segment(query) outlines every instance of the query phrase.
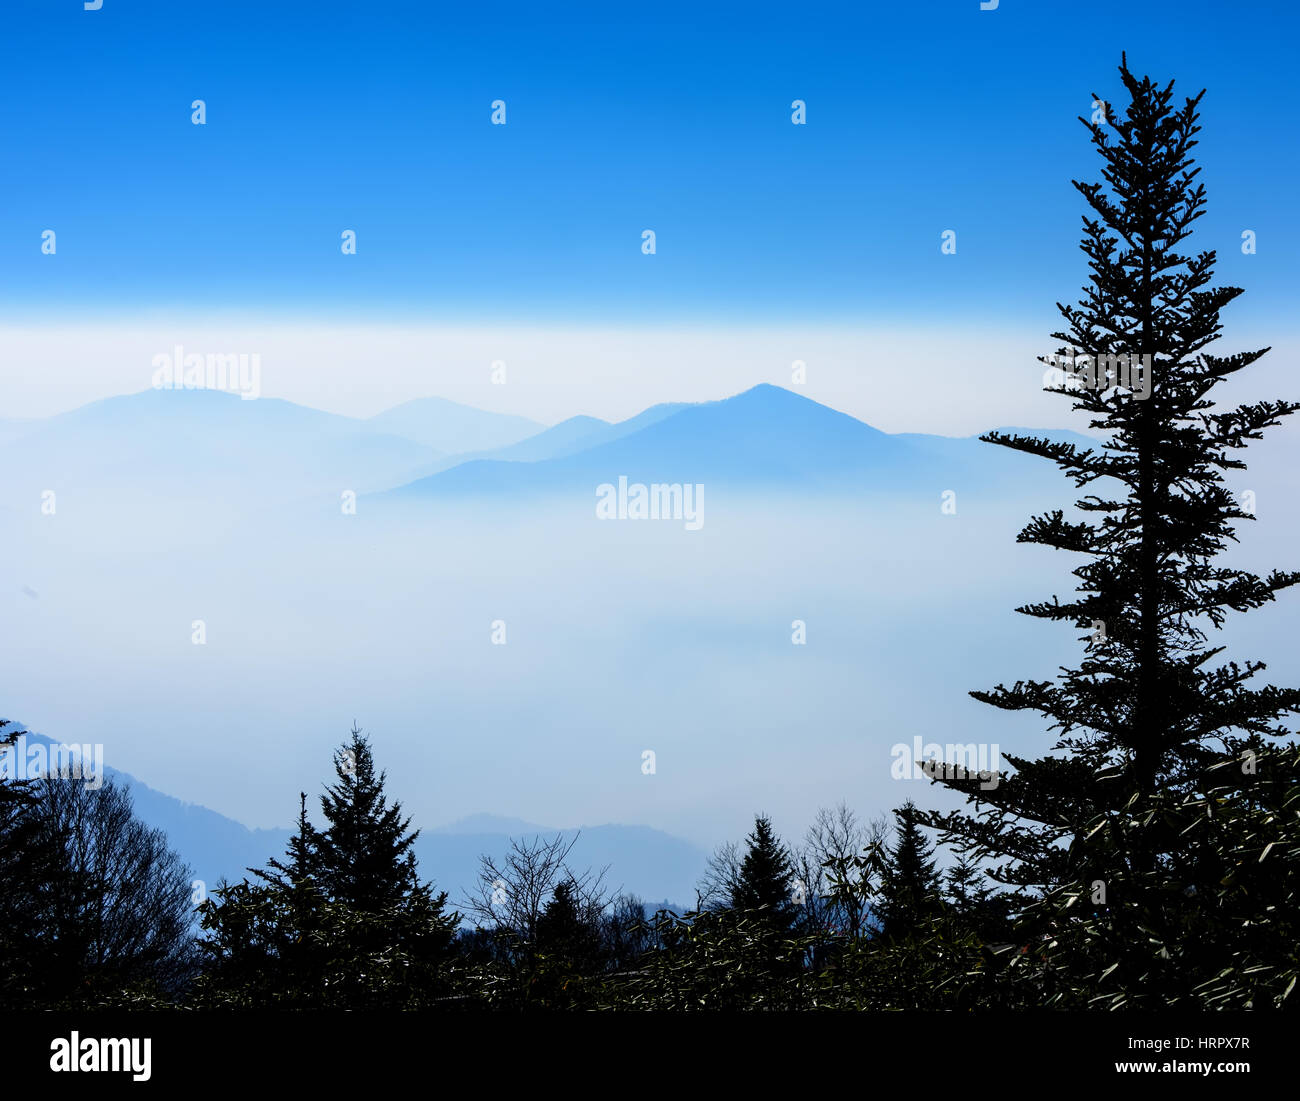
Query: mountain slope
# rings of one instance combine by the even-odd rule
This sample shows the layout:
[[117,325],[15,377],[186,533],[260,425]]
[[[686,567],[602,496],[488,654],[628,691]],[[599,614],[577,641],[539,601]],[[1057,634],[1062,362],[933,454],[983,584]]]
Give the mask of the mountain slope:
[[579,415],[567,419],[554,426],[512,445],[484,453],[478,452],[469,454],[466,458],[479,458],[506,461],[521,461],[530,462],[554,458],[585,448],[602,439],[604,431],[613,427],[607,422],[593,417]]
[[488,451],[509,446],[542,431],[545,426],[526,418],[488,412],[437,397],[427,397],[406,402],[370,418],[364,422],[370,430],[402,437],[445,454]]
[[441,494],[590,490],[594,485],[626,476],[633,482],[697,482],[740,486],[759,484],[814,487],[848,483],[865,471],[899,471],[923,455],[912,444],[878,431],[862,422],[779,387],[762,384],[730,399],[685,406],[655,408],[619,426],[616,437],[568,456],[527,464],[486,461],[467,462],[386,494],[391,500]]
[[431,475],[471,461],[534,462],[558,457],[585,449],[605,439],[605,431],[614,427],[607,422],[591,417],[581,415],[569,418],[552,427],[508,446],[485,451],[473,451],[448,455],[436,462],[428,473]]
[[[505,462],[494,459],[467,461],[375,497],[388,503],[417,501],[425,497],[494,495],[535,496],[550,494],[588,497],[596,486],[626,477],[630,483],[696,483],[739,492],[766,489],[800,492],[918,494],[1026,489],[1041,479],[1043,468],[1022,456],[980,442],[977,437],[953,438],[915,434],[886,434],[857,419],[782,388],[763,384],[730,398],[699,404],[656,407],[591,438],[598,442],[569,454],[531,463]],[[1056,434],[1091,445],[1089,438],[1062,431]]]
[[[195,878],[201,880],[209,893],[223,877],[234,882],[244,877],[249,866],[264,866],[268,857],[282,854],[291,832],[285,829],[251,829],[201,805],[186,803],[151,788],[131,775],[105,765],[104,780],[126,787],[131,794],[136,815],[148,825],[163,831],[171,848],[189,865]],[[52,739],[27,730],[24,736],[28,742],[39,742],[47,746],[54,744]]]
[[48,488],[65,491],[121,485],[183,494],[221,490],[292,495],[350,488],[360,491],[388,487],[430,470],[439,454],[412,441],[368,428],[364,422],[268,398],[244,401],[237,395],[218,391],[154,390],[106,399],[45,420],[16,440],[0,443],[0,467],[6,471],[5,483],[27,495]]
[[471,462],[537,462],[562,458],[582,452],[631,434],[690,406],[686,403],[665,403],[652,407],[625,421],[613,423],[582,415],[572,417],[546,430],[507,447],[447,456],[435,464],[428,476]]
[[[569,861],[578,870],[611,866],[607,880],[611,888],[621,887],[646,899],[693,899],[693,887],[703,869],[706,854],[691,843],[650,827],[612,824],[559,831],[513,818],[480,813],[440,828],[422,830],[414,845],[422,876],[447,892],[453,905],[461,902],[477,883],[480,855],[487,853],[499,859],[507,853],[511,837],[551,836],[560,831],[567,838],[580,834]],[[270,857],[282,857],[291,834],[288,829],[251,829],[201,805],[185,803],[152,788],[128,774],[105,765],[104,779],[125,786],[131,793],[137,818],[166,834],[169,846],[179,854],[210,893],[223,878],[234,882],[246,877],[248,867],[264,867]],[[28,731],[26,741],[52,745],[50,738]]]

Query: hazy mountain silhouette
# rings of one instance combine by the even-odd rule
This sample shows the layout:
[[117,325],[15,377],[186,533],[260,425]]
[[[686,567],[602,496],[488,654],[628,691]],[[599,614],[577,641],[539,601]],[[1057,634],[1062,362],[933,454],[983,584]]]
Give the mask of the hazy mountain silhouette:
[[545,426],[526,418],[488,412],[437,397],[427,397],[406,402],[370,418],[365,423],[372,430],[402,437],[443,453],[479,452],[508,446],[542,431]]
[[[203,881],[209,891],[223,878],[238,880],[244,876],[246,867],[264,865],[268,856],[281,853],[290,836],[288,829],[253,829],[200,805],[187,803],[155,790],[129,774],[105,764],[104,779],[128,788],[132,796],[136,815],[145,823],[165,832],[170,846],[190,865],[194,877]],[[55,740],[26,730],[26,741],[52,745]]]
[[[1,507],[26,504],[48,487],[63,492],[117,488],[197,499],[288,498],[352,490],[400,499],[424,496],[582,491],[625,474],[631,481],[688,482],[817,490],[948,488],[1014,484],[1034,475],[1033,465],[975,439],[884,433],[861,421],[783,388],[763,384],[729,398],[698,404],[664,403],[614,425],[588,416],[574,416],[548,429],[525,418],[484,412],[438,398],[417,399],[363,421],[268,398],[246,401],[234,394],[213,391],[153,390],[100,401],[41,421],[0,421],[0,462],[7,474]],[[1046,433],[1089,446],[1096,442],[1073,432]]]
[[440,454],[411,440],[373,430],[364,422],[269,398],[245,400],[234,394],[216,391],[154,390],[106,399],[29,425],[18,438],[0,442],[0,466],[6,470],[6,483],[28,492],[51,488],[66,492],[123,484],[132,488],[186,493],[217,491],[246,494],[278,489],[288,493],[380,488],[430,469]]
[[512,836],[522,836],[550,832],[547,827],[516,818],[485,813],[478,813],[426,832],[433,832],[445,834],[492,834]]
[[[422,877],[433,879],[438,889],[447,891],[452,902],[459,903],[477,882],[480,854],[487,853],[499,858],[507,853],[510,838],[581,834],[570,858],[576,870],[611,866],[606,881],[646,899],[691,899],[706,854],[693,844],[651,827],[611,824],[559,831],[514,818],[478,813],[440,828],[422,829],[415,847]],[[246,876],[248,867],[264,867],[270,857],[281,857],[292,832],[288,828],[254,829],[200,805],[187,803],[153,789],[130,774],[105,765],[104,778],[130,790],[138,818],[165,833],[170,846],[190,865],[194,878],[202,881],[209,893],[222,878],[235,882]],[[26,741],[52,745],[54,740],[27,730]],[[309,796],[309,815],[319,808],[314,798]]]
[[588,495],[595,485],[627,476],[629,481],[701,483],[734,487],[765,486],[810,492],[848,490],[912,490],[920,484],[936,490],[1008,486],[1034,475],[1013,457],[972,437],[960,438],[886,434],[857,419],[782,388],[764,383],[731,398],[692,405],[658,406],[607,433],[593,432],[575,452],[530,463],[472,459],[378,496],[390,502],[437,495],[524,494],[579,491]]
[[509,446],[491,450],[449,455],[435,463],[429,475],[470,462],[481,461],[528,463],[556,459],[579,453],[634,433],[689,406],[685,403],[666,403],[654,406],[625,421],[614,423],[583,415],[569,418],[552,427]]
[[463,458],[491,458],[506,461],[524,461],[529,462],[555,458],[593,445],[613,426],[601,419],[582,415],[578,415],[567,419],[554,426],[509,446],[490,452],[467,455]]

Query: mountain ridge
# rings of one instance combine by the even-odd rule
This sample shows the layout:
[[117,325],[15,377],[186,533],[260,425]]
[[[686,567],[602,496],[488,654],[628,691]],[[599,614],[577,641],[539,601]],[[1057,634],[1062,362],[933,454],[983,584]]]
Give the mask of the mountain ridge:
[[[480,812],[439,827],[421,828],[415,847],[421,876],[447,892],[454,907],[476,886],[480,856],[485,852],[498,859],[506,856],[511,838],[578,837],[573,856],[574,869],[611,867],[611,886],[622,885],[644,899],[690,898],[695,879],[703,870],[705,851],[688,841],[654,827],[617,823],[567,828],[544,827],[520,819]],[[264,868],[271,857],[282,858],[293,831],[283,827],[253,828],[198,803],[189,803],[158,790],[104,762],[104,778],[128,789],[138,818],[166,835],[170,847],[183,859],[209,895],[222,879],[234,882],[250,876],[248,868]],[[24,728],[20,732],[28,741],[50,746],[59,742]]]

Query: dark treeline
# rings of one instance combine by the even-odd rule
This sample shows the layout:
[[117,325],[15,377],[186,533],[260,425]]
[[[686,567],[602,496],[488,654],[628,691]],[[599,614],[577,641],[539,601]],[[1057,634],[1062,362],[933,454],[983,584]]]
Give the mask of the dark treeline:
[[314,825],[304,797],[289,851],[199,902],[164,838],[134,821],[126,794],[55,778],[0,782],[0,999],[6,1006],[167,1005],[208,1007],[801,1009],[1186,1008],[1267,1010],[1300,1005],[1300,752],[1282,718],[1300,710],[1300,690],[1254,684],[1263,663],[1226,661],[1213,639],[1229,614],[1254,611],[1300,580],[1296,571],[1258,576],[1220,561],[1255,507],[1229,490],[1224,475],[1245,469],[1237,453],[1300,406],[1270,399],[1221,410],[1209,395],[1268,350],[1218,356],[1204,350],[1220,335],[1219,311],[1242,291],[1212,285],[1215,252],[1180,253],[1206,203],[1193,158],[1200,94],[1176,107],[1172,92],[1121,65],[1127,108],[1103,104],[1087,125],[1105,182],[1074,184],[1089,206],[1081,241],[1091,279],[1078,306],[1061,306],[1060,356],[1087,363],[1059,389],[1104,441],[1093,448],[995,433],[986,440],[1052,461],[1081,494],[1072,507],[1032,518],[1018,539],[1072,555],[1075,593],[1017,609],[1080,631],[1081,661],[1052,681],[1024,680],[971,694],[994,707],[1043,715],[1055,740],[1039,759],[1012,757],[993,774],[927,762],[930,779],[966,796],[966,810],[942,813],[905,803],[887,820],[862,823],[845,807],[822,811],[801,843],[787,846],[760,815],[750,835],[714,853],[691,912],[647,914],[636,899],[610,896],[603,872],[570,867],[571,840],[518,838],[505,858],[484,857],[478,889],[454,904],[418,874],[409,819],[387,797],[368,742],[356,729],[339,752]]
[[[1086,897],[1048,893],[1026,904],[1022,890],[997,883],[970,853],[954,853],[945,868],[913,802],[866,824],[845,805],[822,810],[799,844],[785,845],[762,814],[745,840],[720,847],[710,858],[692,911],[649,913],[638,899],[607,890],[604,871],[578,870],[569,863],[575,837],[517,838],[504,859],[483,855],[478,888],[456,906],[421,878],[410,850],[417,833],[388,796],[368,739],[355,729],[334,758],[336,778],[320,798],[320,827],[310,821],[305,794],[286,854],[200,900],[184,867],[160,835],[134,820],[126,792],[57,777],[0,785],[0,840],[7,858],[0,886],[0,1008],[567,1009],[949,1009],[1183,1005],[1266,1008],[1288,1006],[1295,975],[1295,812],[1278,813],[1294,794],[1294,753],[1260,756],[1260,775],[1289,769],[1283,791],[1261,781],[1246,794],[1229,782],[1208,797],[1219,825],[1185,850],[1218,853],[1217,885],[1199,878],[1170,899],[1167,882],[1124,894],[1120,905],[1095,889]],[[1121,946],[1112,943],[1138,921],[1147,923],[1147,941]],[[1097,884],[1124,883],[1114,864]],[[1176,911],[1181,940],[1160,922]],[[1146,823],[1126,819],[1122,831],[1139,831]]]

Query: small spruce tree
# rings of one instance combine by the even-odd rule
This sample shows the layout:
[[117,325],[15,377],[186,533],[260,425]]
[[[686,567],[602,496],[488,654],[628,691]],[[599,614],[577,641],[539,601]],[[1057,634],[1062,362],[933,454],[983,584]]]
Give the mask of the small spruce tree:
[[360,909],[381,909],[405,899],[419,884],[413,847],[419,831],[408,832],[411,819],[402,817],[400,802],[389,803],[384,792],[386,773],[376,771],[369,740],[354,726],[349,740],[335,755],[334,763],[337,779],[321,798],[321,808],[328,825],[314,837],[313,856],[323,890],[329,899]]
[[896,822],[896,839],[881,875],[880,892],[876,908],[876,918],[883,936],[890,939],[897,939],[918,931],[921,925],[941,911],[940,876],[936,868],[933,845],[922,832],[918,824],[918,813],[915,804],[910,800],[894,811]]
[[747,851],[740,865],[738,879],[733,888],[731,901],[733,909],[750,909],[767,908],[769,920],[777,927],[789,928],[795,916],[791,865],[788,853],[775,834],[768,817],[760,815],[756,819],[754,829],[747,838]]
[[412,845],[416,837],[397,804],[389,805],[383,791],[385,775],[376,773],[369,744],[354,727],[350,739],[334,757],[337,781],[321,799],[329,827],[320,831],[307,820],[305,795],[301,795],[298,822],[283,859],[270,859],[267,869],[250,869],[258,881],[220,886],[201,908],[206,965],[195,995],[201,1006],[367,1009],[410,1009],[433,1006],[452,988],[450,965],[459,915],[446,913],[446,895],[419,881]]

